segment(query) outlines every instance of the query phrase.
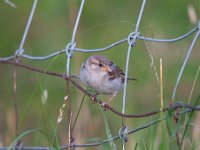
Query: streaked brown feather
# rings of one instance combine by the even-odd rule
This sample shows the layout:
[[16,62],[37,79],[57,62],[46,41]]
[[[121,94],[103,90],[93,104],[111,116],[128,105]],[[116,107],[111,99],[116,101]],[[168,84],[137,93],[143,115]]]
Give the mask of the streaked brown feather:
[[[113,80],[118,77],[121,77],[122,79],[122,83],[124,83],[125,77],[125,75],[123,71],[117,66],[112,62],[107,59],[106,57],[98,55],[93,55],[91,58],[93,63],[96,64],[100,64],[100,62],[103,66],[105,68],[101,70],[105,70],[108,71],[109,79],[109,80]],[[131,80],[138,80],[135,78],[129,77],[126,79]]]

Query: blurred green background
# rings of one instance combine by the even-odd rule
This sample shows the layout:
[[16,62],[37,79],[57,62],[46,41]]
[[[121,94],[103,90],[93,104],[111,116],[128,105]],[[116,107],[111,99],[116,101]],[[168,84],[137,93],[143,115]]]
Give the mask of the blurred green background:
[[[160,109],[160,96],[159,85],[157,81],[155,71],[151,64],[150,51],[153,57],[154,64],[159,72],[159,59],[163,58],[164,106],[168,106],[176,80],[186,53],[193,39],[194,34],[182,40],[172,43],[164,43],[146,42],[142,40],[137,40],[136,46],[132,48],[129,67],[129,75],[138,78],[138,82],[128,82],[127,95],[126,113],[131,114],[138,114]],[[122,1],[118,0],[93,0],[91,1],[86,1],[81,18],[76,36],[77,47],[87,49],[92,49],[104,47],[115,42],[128,37],[129,33],[133,32],[142,2],[143,1],[129,0]],[[63,104],[65,95],[66,83],[61,79],[56,77],[43,74],[38,74],[21,68],[17,68],[17,91],[16,95],[20,121],[19,130],[20,133],[35,128],[45,130],[51,139],[53,132],[48,113],[49,112],[55,125],[59,114],[59,110]],[[57,51],[63,50],[70,41],[75,21],[81,0],[39,0],[24,47],[25,52],[23,53],[35,56],[44,56]],[[197,24],[200,13],[200,1],[196,0],[168,1],[153,0],[146,3],[139,30],[140,34],[147,37],[162,39],[174,38],[182,35],[194,28]],[[12,0],[16,7],[12,7],[3,1],[0,1],[0,58],[14,54],[19,47],[20,43],[33,2],[29,0]],[[13,66],[9,65],[0,64],[0,146],[8,146],[15,139],[15,123],[13,97]],[[103,116],[99,106],[94,104],[86,97],[79,117],[75,126],[73,134],[77,143],[85,143],[93,140],[102,139],[106,139],[105,125]],[[181,101],[187,103],[199,64],[200,56],[200,47],[198,39],[189,59],[177,90],[176,101]],[[66,55],[64,53],[53,58],[46,60],[36,60],[20,59],[23,63],[29,65],[45,70],[49,70],[64,74],[66,70]],[[148,148],[153,143],[158,146],[161,141],[160,124],[156,128],[157,131],[155,141],[152,141],[149,136],[152,129],[145,129],[129,136],[128,148],[133,150],[137,142],[140,149]],[[126,55],[128,46],[126,42],[107,51],[97,53],[106,56],[113,61],[121,68],[125,70]],[[71,74],[79,73],[80,66],[88,57],[96,53],[83,53],[74,51],[74,56],[71,60],[70,71]],[[25,146],[48,146],[48,142],[44,136],[38,133],[28,135],[22,139]],[[78,111],[83,94],[74,87],[70,85],[70,93],[72,104],[73,122]],[[112,135],[117,135],[121,125],[121,118],[107,110],[105,113]],[[57,134],[61,145],[66,144],[68,135],[67,130],[67,116],[65,110],[63,121],[58,125]],[[126,119],[125,122],[130,130],[148,123],[156,117],[149,117],[137,119]],[[116,98],[110,104],[120,112],[122,108],[122,96],[123,92],[120,92]],[[192,104],[200,92],[200,78],[198,77],[192,96],[191,102]],[[48,91],[47,106],[43,107],[41,95],[44,91]],[[194,131],[193,126],[190,126],[190,131],[186,137],[194,137],[193,133]],[[117,149],[121,149],[122,143],[120,139],[115,142]],[[94,149],[105,149],[104,145]],[[196,132],[199,140],[200,131]],[[197,13],[191,14],[192,10]],[[100,96],[100,98],[105,98],[105,96]],[[196,125],[200,128],[200,124]]]

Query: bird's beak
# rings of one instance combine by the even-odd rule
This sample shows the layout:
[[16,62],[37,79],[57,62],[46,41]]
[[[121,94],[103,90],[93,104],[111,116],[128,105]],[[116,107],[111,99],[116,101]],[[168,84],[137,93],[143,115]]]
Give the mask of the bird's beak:
[[108,72],[112,72],[111,68],[107,66],[106,66],[102,68],[102,71]]

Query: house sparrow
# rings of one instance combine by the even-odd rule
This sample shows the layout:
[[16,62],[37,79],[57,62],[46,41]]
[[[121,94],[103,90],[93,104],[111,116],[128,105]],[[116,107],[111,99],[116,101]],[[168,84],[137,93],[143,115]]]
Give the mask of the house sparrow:
[[[105,57],[103,56],[98,55],[94,55],[90,57],[89,57],[83,65],[82,63],[82,68],[81,66],[79,77],[82,83],[86,86],[93,88],[97,93],[98,94],[104,94],[111,95],[108,100],[109,100],[109,102],[119,93],[117,92],[123,88],[124,81],[125,79],[125,75],[121,69],[112,62]],[[131,80],[137,80],[134,78],[127,78]]]

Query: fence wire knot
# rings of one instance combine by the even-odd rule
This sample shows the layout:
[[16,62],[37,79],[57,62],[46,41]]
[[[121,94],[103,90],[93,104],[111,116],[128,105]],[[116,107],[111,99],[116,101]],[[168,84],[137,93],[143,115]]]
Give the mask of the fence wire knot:
[[70,61],[70,58],[74,57],[72,56],[73,52],[74,48],[75,50],[76,44],[75,42],[71,42],[67,44],[65,51],[67,56],[67,60],[66,69],[67,76],[69,76]]
[[68,43],[65,49],[66,55],[71,58],[72,58],[73,50],[74,50],[76,46],[76,42],[72,42],[74,43]]
[[24,49],[22,48],[18,49],[17,49],[14,56],[17,58],[20,58],[18,57],[22,56],[23,52],[24,54]]
[[128,128],[126,124],[124,127],[123,125],[123,127],[119,129],[119,133],[118,134],[120,138],[121,139],[125,141],[126,142],[128,142],[128,135],[127,137],[128,133]]
[[140,33],[139,32],[135,33],[137,32],[131,32],[128,36],[128,41],[127,39],[129,46],[130,44],[132,48],[133,47],[136,45],[136,40]]
[[[179,121],[181,119],[181,115],[186,114],[190,112],[196,111],[200,111],[200,106],[197,106],[198,102],[194,105],[186,104],[179,102],[175,103],[175,97],[177,92],[177,88],[183,74],[184,69],[187,64],[194,46],[197,40],[200,35],[200,19],[198,22],[197,26],[187,33],[181,36],[175,38],[169,39],[159,39],[149,38],[144,36],[140,36],[139,29],[140,24],[142,15],[144,11],[146,0],[141,0],[143,1],[137,21],[135,26],[135,30],[132,30],[126,38],[111,44],[107,46],[102,48],[98,48],[86,49],[76,47],[76,36],[80,19],[82,12],[84,6],[85,0],[80,0],[81,2],[79,10],[74,27],[73,32],[71,39],[65,46],[66,46],[63,50],[54,52],[48,55],[44,56],[33,56],[25,54],[24,44],[25,44],[29,30],[32,20],[37,4],[38,0],[34,0],[28,21],[18,49],[11,56],[0,58],[0,63],[6,64],[10,64],[15,65],[13,73],[13,94],[14,96],[13,101],[15,105],[17,99],[15,98],[17,93],[15,87],[16,89],[16,76],[19,76],[16,72],[16,67],[20,67],[36,73],[40,73],[53,76],[58,77],[64,78],[67,82],[71,84],[86,95],[89,96],[93,103],[97,103],[105,110],[109,110],[114,113],[122,117],[123,121],[121,127],[118,132],[118,136],[108,138],[102,141],[102,140],[95,142],[91,142],[84,144],[78,144],[74,137],[73,139],[74,126],[77,124],[76,121],[79,116],[79,111],[71,129],[71,119],[75,119],[71,115],[73,112],[71,108],[70,99],[68,99],[68,116],[69,120],[68,125],[68,136],[69,140],[67,145],[61,147],[58,149],[68,149],[75,150],[75,148],[98,146],[106,143],[113,142],[113,149],[117,149],[116,148],[114,141],[115,140],[120,138],[123,143],[123,150],[126,147],[125,142],[128,142],[128,135],[130,135],[143,130],[152,126],[162,121],[163,120],[167,121],[167,116],[157,118],[149,123],[139,127],[135,129],[129,129],[128,131],[128,126],[124,124],[126,117],[133,118],[141,118],[150,116],[158,114],[161,112],[170,112],[175,115],[171,117],[174,121],[175,125],[179,125]],[[125,80],[127,79],[129,67],[131,56],[131,48],[136,46],[136,39],[153,42],[161,42],[165,43],[174,42],[182,40],[186,38],[196,32],[197,32],[185,56],[184,60],[174,87],[172,98],[169,103],[169,106],[156,111],[149,112],[142,114],[125,114],[126,104],[126,93],[128,89],[126,80],[124,86],[123,102],[122,113],[109,105],[98,99],[96,94],[92,95],[89,91],[84,89],[78,82],[71,78],[77,78],[77,75],[72,74],[72,75],[69,74],[71,57],[73,59],[73,51],[81,52],[85,53],[92,52],[98,52],[108,50],[127,41],[128,43],[128,47],[126,61],[126,65]],[[61,54],[61,53],[65,54],[67,60],[66,65],[66,73],[62,74],[56,72],[44,70],[27,65],[20,62],[20,58],[25,58],[29,60],[44,60]],[[13,145],[13,149],[21,150],[24,149],[44,149],[53,150],[56,148],[50,147],[41,147],[32,147],[24,148],[21,141],[17,139],[16,144],[12,144],[10,147]],[[17,105],[15,111],[15,125],[16,135],[18,135],[18,119],[20,123],[20,121],[17,116],[18,116]],[[198,76],[198,70],[192,87],[196,86],[196,80]],[[179,140],[178,130],[176,131],[177,139],[179,144]],[[10,2],[12,0],[3,0],[12,6]],[[67,94],[69,94],[69,87],[66,87]],[[145,43],[147,49],[149,52],[152,48],[148,48],[146,43]],[[82,101],[79,107],[80,111],[82,107]],[[187,128],[187,124],[182,126],[185,126],[185,132]],[[184,140],[185,136],[182,136],[182,140]],[[14,59],[16,61],[8,61]],[[182,142],[178,145],[182,146]],[[192,88],[191,93],[193,93],[193,88]],[[199,95],[197,100],[200,100]],[[68,96],[64,98],[67,100]],[[0,148],[0,150],[3,149],[5,148]],[[190,120],[187,122],[190,123]]]

